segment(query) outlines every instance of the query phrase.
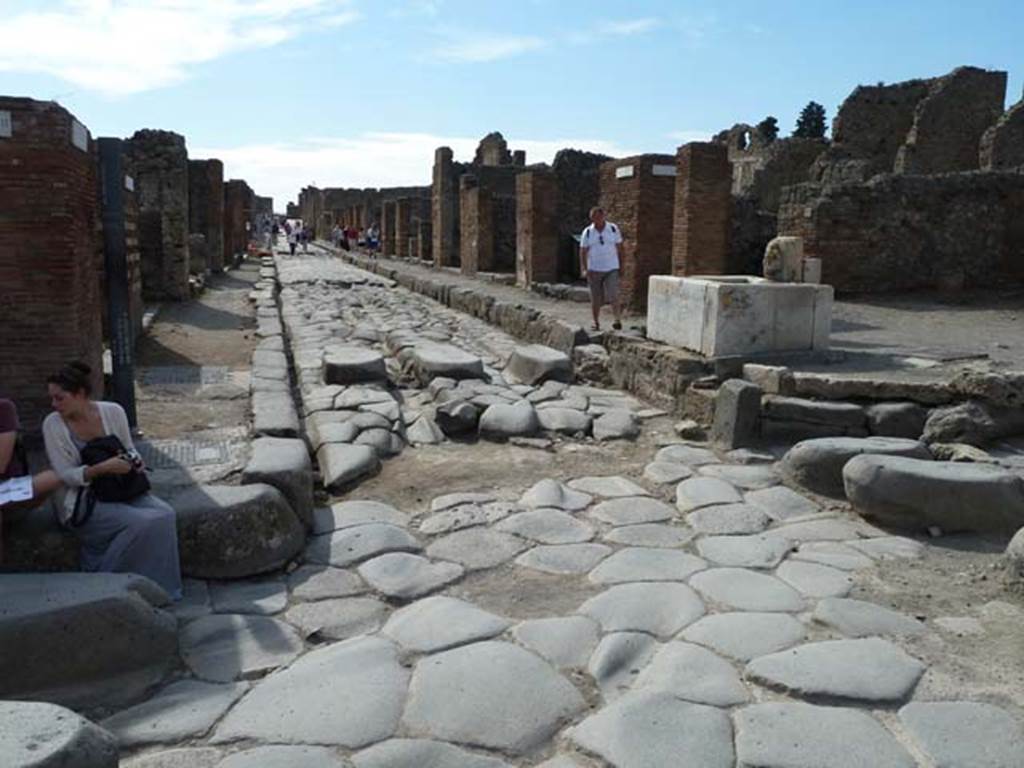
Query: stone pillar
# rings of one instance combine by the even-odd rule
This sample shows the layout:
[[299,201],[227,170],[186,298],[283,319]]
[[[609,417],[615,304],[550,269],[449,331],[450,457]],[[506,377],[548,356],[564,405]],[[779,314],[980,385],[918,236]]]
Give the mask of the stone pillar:
[[230,180],[224,184],[224,261],[225,265],[233,264],[236,256],[247,251],[249,239],[249,233],[245,225],[250,221],[253,204],[253,191],[244,180]]
[[380,223],[381,239],[381,253],[386,256],[395,255],[396,235],[395,227],[396,225],[396,205],[394,200],[382,201],[381,208],[381,219]]
[[729,273],[729,237],[731,202],[732,170],[726,144],[694,142],[679,147],[676,162],[674,227],[672,249],[672,273],[676,275],[716,275]]
[[559,189],[557,177],[549,171],[530,171],[516,176],[516,264],[517,284],[526,288],[533,282],[549,283],[558,282],[559,238]]
[[453,151],[447,147],[441,147],[436,150],[433,169],[432,192],[432,211],[433,255],[435,266],[458,266],[460,257],[460,191],[457,168],[453,160]]
[[422,261],[432,261],[432,226],[431,219],[428,217],[418,219],[415,224],[417,236],[417,249],[416,256]]
[[193,270],[199,272],[207,270],[218,272],[223,271],[224,264],[223,255],[224,249],[223,236],[224,214],[223,163],[219,159],[189,160],[189,229],[192,234],[204,235],[206,247],[206,262],[200,270],[195,258],[191,258]]
[[34,432],[51,409],[46,392],[46,377],[71,360],[81,360],[93,367],[95,395],[102,397],[102,303],[99,277],[102,273],[102,248],[99,236],[99,206],[95,146],[86,128],[56,102],[44,102],[23,98],[0,97],[0,186],[3,208],[0,230],[0,315],[4,332],[0,357],[0,392],[16,402],[24,429]]
[[189,224],[189,201],[188,162],[184,136],[169,131],[141,130],[126,142],[127,162],[135,182],[136,197],[140,212],[140,245],[144,294],[147,299],[179,301],[189,298],[189,261],[188,246]]
[[416,199],[409,197],[403,197],[396,200],[394,204],[395,215],[395,255],[401,258],[410,256],[409,243],[414,203]]
[[492,271],[494,267],[494,249],[492,199],[489,192],[479,186],[476,177],[466,174],[460,178],[460,222],[461,236],[460,259],[462,274],[473,275],[480,271]]

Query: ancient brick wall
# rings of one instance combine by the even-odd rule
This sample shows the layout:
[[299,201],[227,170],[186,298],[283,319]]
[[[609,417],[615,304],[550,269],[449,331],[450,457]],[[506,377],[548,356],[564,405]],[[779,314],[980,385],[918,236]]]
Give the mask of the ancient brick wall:
[[557,153],[552,164],[552,171],[558,180],[559,194],[557,218],[559,227],[558,262],[559,280],[571,280],[580,278],[577,237],[589,223],[589,210],[598,203],[600,195],[600,168],[603,163],[613,159],[605,155],[565,148]]
[[459,266],[460,250],[460,199],[459,178],[462,174],[464,165],[454,162],[452,150],[446,146],[436,149],[433,170],[432,193],[432,210],[433,256],[436,266]]
[[721,144],[695,142],[680,146],[676,155],[675,202],[671,272],[676,275],[725,274],[731,272],[729,261],[729,235],[732,180],[732,167],[729,161],[727,148]]
[[416,233],[417,243],[417,249],[414,255],[422,261],[432,261],[433,258],[432,253],[433,237],[432,232],[432,223],[429,213],[414,221],[414,229]]
[[463,175],[460,180],[460,266],[463,274],[474,275],[479,271],[491,271],[494,241],[491,226],[492,219],[491,196],[489,192],[477,185],[475,176]]
[[983,135],[980,141],[980,167],[984,170],[998,170],[1011,168],[1024,167],[1024,99],[1012,107],[992,126]]
[[70,360],[81,359],[93,368],[95,392],[102,396],[102,344],[100,272],[99,211],[97,168],[93,142],[84,126],[57,103],[0,96],[0,118],[10,117],[10,136],[0,136],[0,324],[4,336],[0,358],[0,395],[15,400],[26,430],[35,430],[50,410],[45,378]]
[[600,173],[600,200],[609,220],[620,227],[624,241],[620,251],[622,255],[620,282],[624,304],[639,310],[646,309],[648,279],[652,274],[671,274],[675,186],[675,157],[668,155],[642,155],[603,163]]
[[226,265],[233,264],[236,255],[245,253],[248,247],[249,233],[246,228],[246,224],[250,221],[254,195],[248,184],[243,180],[230,180],[224,183],[224,260]]
[[516,179],[517,190],[516,213],[516,262],[517,282],[520,286],[527,287],[534,282],[553,283],[559,281],[559,210],[560,198],[558,177],[550,171],[536,170],[520,174]]
[[395,199],[395,225],[396,255],[400,257],[417,256],[414,250],[410,248],[410,239],[418,236],[418,221],[422,218],[430,215],[430,202],[429,198],[406,196]]
[[199,272],[209,270],[220,273],[224,267],[223,255],[224,199],[223,164],[219,159],[189,160],[189,229],[191,233],[200,234],[205,237],[206,255],[205,264],[197,264],[194,253],[189,259],[193,262],[192,271]]
[[386,200],[381,202],[380,232],[381,252],[386,255],[393,255],[395,252],[395,229],[396,221],[395,200]]
[[168,131],[140,130],[126,141],[126,162],[135,181],[135,191],[140,213],[140,246],[144,295],[151,300],[185,300],[190,296],[188,279],[190,266],[188,248],[189,222],[189,201],[188,160],[184,136]]
[[1006,89],[1007,73],[998,71],[987,71],[972,67],[960,67],[948,75],[931,81],[928,94],[917,104],[913,124],[897,154],[894,166],[895,173],[929,174],[979,169],[979,149],[981,136],[1002,116]]
[[1024,173],[1007,171],[962,173],[926,176],[880,175],[866,183],[822,188],[811,183],[785,189],[779,215],[779,234],[803,236],[805,255],[822,259],[822,280],[840,291],[877,293],[909,290],[976,288],[1024,284],[1024,177]]

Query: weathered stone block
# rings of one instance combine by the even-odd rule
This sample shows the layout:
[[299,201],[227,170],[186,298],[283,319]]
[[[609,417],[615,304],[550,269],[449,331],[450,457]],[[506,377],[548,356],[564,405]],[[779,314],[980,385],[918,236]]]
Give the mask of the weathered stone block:
[[241,484],[265,483],[276,487],[285,497],[298,517],[308,527],[312,527],[313,503],[313,484],[312,463],[304,441],[296,438],[261,437],[252,442],[252,455],[242,474]]
[[758,436],[761,406],[762,391],[757,385],[738,379],[727,380],[719,389],[715,401],[715,414],[710,436],[711,442],[717,447],[727,450],[752,445]]

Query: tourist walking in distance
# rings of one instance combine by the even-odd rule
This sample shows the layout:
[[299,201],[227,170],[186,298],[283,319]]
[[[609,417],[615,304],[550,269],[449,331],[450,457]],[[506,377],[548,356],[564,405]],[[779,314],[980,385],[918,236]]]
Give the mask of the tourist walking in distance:
[[623,241],[618,226],[606,220],[604,210],[600,207],[595,207],[590,210],[591,223],[583,230],[580,241],[580,262],[581,274],[586,277],[590,291],[593,322],[593,330],[600,330],[600,309],[605,304],[611,304],[614,317],[613,329],[621,330],[621,310],[619,294],[620,245]]
[[299,232],[298,225],[291,226],[286,223],[287,239],[291,256],[295,255],[299,237]]

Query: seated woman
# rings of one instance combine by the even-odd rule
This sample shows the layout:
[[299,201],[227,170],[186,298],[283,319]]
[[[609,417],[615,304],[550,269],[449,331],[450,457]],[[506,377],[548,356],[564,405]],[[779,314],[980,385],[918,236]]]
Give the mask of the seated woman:
[[[43,422],[43,434],[50,463],[65,486],[60,506],[62,520],[67,524],[72,520],[78,490],[100,477],[126,475],[137,470],[130,459],[118,456],[88,466],[83,460],[81,452],[90,441],[110,435],[116,436],[127,451],[135,451],[127,418],[120,404],[91,400],[90,366],[76,362],[66,366],[47,380],[53,411]],[[96,501],[91,516],[73,530],[82,545],[82,567],[86,571],[131,572],[146,576],[160,585],[176,600],[181,598],[182,592],[175,513],[168,503],[147,492],[126,502]]]

